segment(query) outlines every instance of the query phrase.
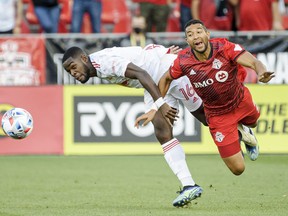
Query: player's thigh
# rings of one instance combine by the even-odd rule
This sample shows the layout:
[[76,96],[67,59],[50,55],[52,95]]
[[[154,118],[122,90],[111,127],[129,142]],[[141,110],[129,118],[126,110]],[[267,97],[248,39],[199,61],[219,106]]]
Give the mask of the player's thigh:
[[158,111],[155,116],[153,120],[152,121],[154,128],[154,132],[157,139],[161,144],[163,144],[167,142],[173,138],[173,129],[167,122],[162,115],[160,111]]
[[233,173],[236,175],[240,175],[245,169],[245,164],[243,156],[241,151],[239,151],[239,152],[233,155],[222,159],[226,165],[231,171]]
[[152,121],[152,122],[154,126],[155,132],[160,131],[172,131],[172,127],[168,124],[166,119],[165,119],[160,111],[157,111],[153,120]]
[[[172,139],[173,137],[173,131],[172,133],[173,128],[169,125],[166,119],[165,119],[160,111],[157,111],[153,120],[152,121],[154,128],[154,132],[156,137],[161,144],[165,143]],[[148,112],[151,108],[153,103],[154,103],[153,99],[149,93],[145,89],[144,94],[145,112]],[[168,96],[164,98],[165,102],[172,107],[177,108],[178,108],[178,103],[175,99],[175,98],[170,97],[170,95],[166,95]]]
[[210,116],[208,120],[210,133],[217,147],[221,157],[224,158],[229,157],[241,151],[239,139],[238,128],[237,129],[238,123],[238,119],[233,117],[233,113],[228,113],[230,114],[226,114],[218,116]]

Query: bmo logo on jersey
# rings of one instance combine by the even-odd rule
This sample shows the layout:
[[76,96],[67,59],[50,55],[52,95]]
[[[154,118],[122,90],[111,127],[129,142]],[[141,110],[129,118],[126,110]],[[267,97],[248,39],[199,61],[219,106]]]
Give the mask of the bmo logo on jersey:
[[[154,129],[152,123],[144,127],[136,128],[134,126],[135,119],[140,115],[145,112],[145,106],[143,100],[143,96],[75,96],[74,99],[74,111],[73,109],[74,117],[74,143],[87,143],[94,144],[106,142],[123,142],[127,143],[144,142],[157,142],[154,133]],[[193,142],[193,141],[197,142],[201,141],[201,127],[199,122],[185,109],[181,106],[178,120],[174,127],[174,135],[178,137],[182,141]]]
[[194,88],[201,88],[206,87],[213,84],[214,82],[214,80],[210,78],[210,79],[205,80],[202,82],[194,82],[193,84]]
[[[194,82],[193,84],[194,88],[201,88],[209,86],[213,84],[214,82],[215,81],[211,78],[210,78],[206,80],[205,80],[202,82]],[[215,79],[219,82],[225,82],[228,78],[228,72],[224,71],[218,71],[215,75]]]

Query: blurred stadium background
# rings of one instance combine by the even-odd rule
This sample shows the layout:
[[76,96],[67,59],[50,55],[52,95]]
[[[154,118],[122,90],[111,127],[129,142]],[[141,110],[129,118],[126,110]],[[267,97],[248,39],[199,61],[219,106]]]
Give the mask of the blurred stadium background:
[[[177,184],[165,164],[160,146],[155,139],[151,124],[145,128],[134,129],[134,118],[143,112],[142,90],[128,89],[106,83],[96,78],[90,80],[87,86],[76,82],[64,72],[61,63],[64,51],[71,46],[79,46],[90,52],[97,51],[107,47],[118,46],[119,40],[129,33],[132,6],[131,1],[113,0],[103,0],[102,33],[92,34],[87,16],[84,20],[82,32],[78,34],[67,34],[71,20],[68,1],[61,0],[62,7],[59,34],[42,34],[29,0],[24,0],[25,19],[22,24],[22,35],[0,35],[0,116],[13,107],[21,107],[28,110],[34,117],[34,129],[31,135],[23,140],[13,140],[5,136],[0,128],[0,156],[1,186],[0,215],[189,215],[189,211],[174,211],[169,202],[175,196],[171,192]],[[217,150],[210,137],[208,129],[200,125],[182,106],[180,118],[176,126],[175,133],[184,146],[189,166],[206,190],[208,199],[202,198],[203,204],[195,204],[197,210],[193,215],[286,215],[288,203],[287,197],[288,129],[288,31],[275,32],[271,31],[255,32],[211,31],[212,37],[225,37],[242,45],[267,65],[268,69],[276,72],[276,78],[266,85],[258,84],[254,72],[249,70],[245,81],[262,113],[256,133],[263,158],[253,164],[248,162],[249,171],[239,179],[229,174],[217,154]],[[178,45],[185,48],[184,33],[179,31],[179,24],[176,10],[170,17],[167,32],[158,33],[154,32],[146,34],[163,46]],[[70,196],[76,199],[68,205],[63,201],[58,206],[56,200],[69,200]],[[119,184],[122,194],[105,193],[104,188],[114,191],[119,189]],[[125,113],[118,113],[119,107],[126,107]],[[158,190],[163,192],[150,200]],[[112,198],[114,204],[105,205]],[[93,199],[88,202],[82,201],[88,197]],[[226,205],[234,211],[227,212]],[[91,186],[93,194],[87,194]],[[76,190],[66,194],[72,187]],[[83,197],[75,198],[83,192]],[[139,195],[148,188],[148,192]],[[44,206],[47,211],[40,210]],[[99,184],[94,189],[93,184]],[[91,180],[87,185],[87,178]],[[94,211],[100,209],[99,214]],[[47,200],[52,201],[46,205]],[[41,190],[46,192],[41,195]],[[64,196],[59,196],[63,192]]]
[[[0,129],[0,154],[58,154],[62,155],[77,154],[161,154],[161,149],[154,138],[152,126],[137,129],[133,126],[135,117],[144,111],[142,98],[143,90],[138,90],[112,85],[106,83],[96,78],[91,79],[86,85],[79,84],[64,71],[61,62],[64,51],[69,47],[74,45],[79,46],[90,52],[113,46],[123,34],[117,33],[95,34],[33,34],[0,36],[0,86],[1,98],[0,111],[1,115],[12,107],[21,107],[28,110],[34,117],[35,127],[31,136],[21,142],[5,137],[4,132]],[[253,93],[253,98],[260,108],[262,113],[259,126],[256,131],[259,141],[264,141],[261,148],[263,153],[288,153],[287,139],[288,135],[288,105],[287,100],[288,84],[288,31],[281,32],[212,32],[212,37],[223,36],[241,44],[250,51],[267,66],[269,70],[275,71],[276,77],[267,85],[257,84],[256,74],[252,71],[247,69],[247,76],[245,81]],[[181,108],[181,117],[176,126],[175,134],[183,144],[189,146],[187,153],[217,153],[208,131],[190,116],[185,109]],[[160,44],[168,46],[175,44],[185,48],[184,36],[182,32],[167,32],[163,33],[148,33]],[[122,105],[126,107],[125,113],[116,113]],[[114,109],[109,111],[104,103],[110,103]],[[95,122],[97,118],[103,121]],[[116,120],[114,116],[119,116]]]

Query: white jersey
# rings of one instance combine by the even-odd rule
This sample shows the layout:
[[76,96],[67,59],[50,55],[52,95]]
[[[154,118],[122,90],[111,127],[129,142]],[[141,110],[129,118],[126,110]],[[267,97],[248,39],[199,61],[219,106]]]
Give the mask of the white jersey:
[[[129,87],[138,88],[142,88],[141,83],[136,79],[132,79],[125,77],[125,72],[129,63],[132,63],[145,70],[152,78],[157,85],[162,76],[169,68],[178,55],[171,54],[167,54],[169,48],[159,45],[150,44],[144,48],[138,47],[119,47],[107,48],[89,55],[91,61],[97,72],[97,77],[107,80],[114,84],[120,84]],[[172,81],[165,98],[165,102],[177,109],[179,105],[180,100],[190,112],[197,110],[203,102],[195,92],[189,80],[186,76],[184,76]],[[144,89],[144,99],[146,110],[149,111],[154,101],[148,91]]]
[[142,88],[141,83],[136,79],[132,79],[125,77],[125,72],[129,63],[132,63],[139,67],[143,69],[152,77],[153,81],[157,84],[162,75],[167,71],[162,69],[159,71],[161,63],[161,58],[165,56],[169,49],[164,47],[160,45],[151,44],[143,48],[137,46],[133,47],[119,47],[107,48],[89,55],[91,61],[93,65],[97,71],[97,76],[101,79],[105,79],[114,84],[120,84],[129,87],[138,88]]

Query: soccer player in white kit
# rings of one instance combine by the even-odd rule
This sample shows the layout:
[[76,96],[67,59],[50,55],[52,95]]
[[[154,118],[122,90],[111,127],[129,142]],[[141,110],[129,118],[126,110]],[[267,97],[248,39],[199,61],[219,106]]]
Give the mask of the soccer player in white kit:
[[[166,48],[160,45],[150,44],[144,48],[138,47],[119,47],[107,48],[97,52],[87,55],[83,50],[78,47],[72,47],[67,50],[63,56],[62,63],[65,70],[81,83],[87,82],[90,77],[96,77],[107,80],[112,83],[134,88],[145,88],[144,99],[146,110],[149,111],[152,106],[155,110],[159,109],[161,112],[156,112],[155,116],[152,122],[154,126],[155,134],[162,147],[166,161],[183,186],[183,190],[180,191],[180,195],[172,202],[175,207],[181,207],[186,205],[192,200],[200,196],[202,192],[202,188],[195,183],[186,163],[185,154],[177,138],[173,137],[173,128],[165,118],[161,113],[163,102],[161,97],[155,97],[155,93],[159,90],[156,85],[162,76],[169,68],[178,55],[170,54],[174,47]],[[201,122],[205,125],[207,125],[205,116],[202,105],[202,101],[193,89],[188,77],[183,77],[173,81],[164,99],[171,108],[178,109],[179,104],[179,100],[183,102],[184,106]]]

